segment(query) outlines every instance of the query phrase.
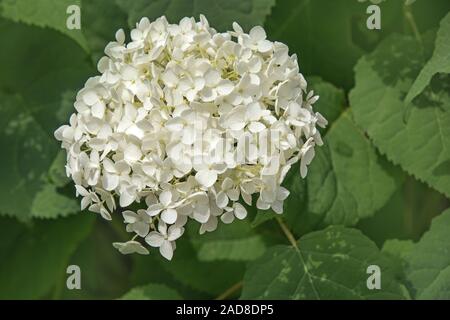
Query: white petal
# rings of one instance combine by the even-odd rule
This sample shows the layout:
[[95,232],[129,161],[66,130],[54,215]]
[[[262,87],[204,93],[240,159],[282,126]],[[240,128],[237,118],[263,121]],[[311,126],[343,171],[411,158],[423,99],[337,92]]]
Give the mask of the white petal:
[[165,240],[166,241],[163,241],[160,247],[160,252],[162,256],[168,260],[171,260],[173,256],[173,249],[172,245],[169,241]]
[[147,214],[150,216],[155,216],[159,214],[162,210],[163,208],[162,204],[161,204],[157,203],[159,204],[154,204],[149,206],[147,210]]
[[237,218],[241,220],[246,218],[245,217],[247,216],[247,211],[244,206],[239,203],[235,202],[233,206],[234,210],[234,213],[236,217]]
[[145,240],[150,246],[155,247],[160,247],[164,240],[164,238],[159,232],[153,231],[152,230],[145,238]]
[[123,192],[122,194],[121,192],[119,203],[121,207],[126,207],[131,204],[135,200],[135,196],[130,194],[127,192]]
[[101,119],[104,117],[105,111],[105,104],[101,101],[97,101],[92,107],[91,111],[93,116],[97,118]]
[[195,178],[196,179],[198,183],[207,188],[211,187],[217,180],[217,172],[210,170],[206,170],[208,169],[204,170],[200,170],[200,171],[196,173]]
[[144,237],[149,233],[150,226],[149,225],[149,224],[142,222],[138,222],[134,224],[133,225],[133,229],[139,236]]
[[164,207],[166,207],[171,203],[172,199],[172,193],[170,191],[166,190],[160,194],[159,199],[161,203]]
[[119,29],[116,33],[115,36],[116,40],[119,44],[123,44],[125,41],[125,34],[123,29]]
[[266,33],[264,29],[260,26],[255,26],[250,30],[249,34],[252,40],[256,42],[259,41],[266,39]]
[[265,53],[271,51],[273,47],[273,43],[271,41],[267,40],[263,40],[258,42],[258,51],[262,53]]
[[228,212],[225,212],[225,213],[220,216],[222,217],[220,217],[223,223],[228,224],[232,223],[234,221],[234,217],[235,217],[232,211]]
[[227,95],[231,93],[233,91],[234,87],[233,83],[229,80],[221,80],[218,85],[217,87],[217,91],[222,95]]
[[174,209],[169,208],[169,209],[164,210],[161,215],[161,218],[165,223],[170,224],[174,224],[177,219],[177,211]]
[[169,226],[168,233],[169,234],[168,239],[169,241],[173,241],[177,239],[182,236],[183,232],[184,232],[184,228],[176,226],[177,225],[172,225],[170,228]]
[[102,185],[105,190],[110,191],[114,190],[118,185],[119,183],[119,176],[114,174],[107,174],[107,173],[102,176]]
[[123,79],[128,81],[135,80],[138,78],[139,74],[137,69],[129,65],[125,65],[121,70],[121,74]]
[[128,210],[124,210],[122,214],[124,219],[124,222],[127,223],[134,223],[136,222],[138,217],[137,214],[132,211]]
[[76,190],[78,194],[84,197],[88,196],[89,194],[89,193],[84,187],[79,185],[75,185]]
[[224,191],[220,191],[217,195],[216,198],[216,205],[220,208],[225,208],[227,205],[229,201],[228,197]]

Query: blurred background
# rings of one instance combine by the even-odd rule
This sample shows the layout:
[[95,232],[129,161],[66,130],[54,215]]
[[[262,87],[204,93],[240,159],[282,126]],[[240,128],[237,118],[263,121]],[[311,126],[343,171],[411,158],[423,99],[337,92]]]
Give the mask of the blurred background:
[[[366,9],[373,3],[359,0],[0,0],[0,299],[114,299],[124,297],[158,299],[158,298],[189,298],[189,299],[239,298],[248,281],[250,287],[244,297],[260,298],[252,293],[259,280],[246,274],[265,262],[261,260],[274,245],[290,245],[274,214],[258,212],[253,207],[249,219],[220,227],[215,233],[198,236],[198,225],[188,227],[188,238],[178,241],[175,257],[170,263],[154,251],[148,256],[124,256],[112,247],[112,242],[129,240],[120,214],[115,215],[110,223],[90,212],[81,212],[73,183],[65,177],[65,154],[53,136],[54,130],[67,121],[73,111],[74,96],[88,78],[97,74],[96,65],[107,43],[114,40],[114,34],[121,27],[128,33],[140,18],[146,16],[152,19],[165,15],[172,24],[185,16],[205,15],[212,26],[219,31],[228,31],[235,20],[248,32],[253,25],[263,25],[270,39],[287,43],[291,54],[297,53],[300,69],[310,86],[321,97],[315,106],[331,123],[325,131],[325,146],[318,152],[306,179],[302,180],[296,165],[285,184],[292,192],[285,205],[284,223],[296,239],[330,225],[342,225],[359,230],[381,250],[388,240],[390,246],[387,250],[402,255],[423,237],[432,220],[450,206],[450,62],[447,53],[450,45],[449,0],[377,1],[381,17],[381,30],[367,28],[367,20],[371,15]],[[410,107],[400,107],[400,97],[404,99],[417,76],[432,57],[426,71],[432,75],[418,92]],[[81,290],[69,290],[66,285],[68,265],[77,265],[81,270]],[[68,6],[80,6],[81,29],[67,29]],[[414,287],[416,276],[397,274],[413,298],[421,287]],[[287,296],[280,291],[268,295],[273,298],[297,298],[301,296]],[[347,298],[346,294],[333,291],[332,298]],[[450,261],[438,260],[443,269],[450,265]],[[450,289],[450,276],[440,284]],[[422,287],[435,278],[421,279]],[[448,238],[435,245],[449,246]],[[438,255],[450,253],[447,246]],[[267,279],[261,279],[260,286],[266,286]],[[405,249],[388,250],[397,245]]]

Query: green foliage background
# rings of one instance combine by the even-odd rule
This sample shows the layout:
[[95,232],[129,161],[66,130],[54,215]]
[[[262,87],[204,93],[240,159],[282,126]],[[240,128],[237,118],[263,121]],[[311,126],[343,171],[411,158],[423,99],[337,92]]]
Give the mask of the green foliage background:
[[[450,2],[446,0],[417,0],[410,5],[401,0],[386,0],[381,3],[382,30],[367,30],[366,25],[368,1],[345,0],[0,0],[0,299],[113,299],[208,299],[212,298],[283,299],[450,299],[450,120]],[[179,241],[173,262],[165,261],[154,249],[149,256],[123,256],[112,247],[111,242],[128,240],[120,214],[109,223],[91,213],[80,212],[73,185],[64,175],[64,156],[52,132],[69,118],[76,93],[88,77],[96,74],[96,62],[118,28],[130,29],[143,15],[153,19],[164,14],[173,23],[185,16],[198,16],[202,12],[220,32],[230,28],[235,19],[248,31],[253,25],[264,25],[270,39],[285,42],[298,57],[301,70],[309,81],[309,86],[321,97],[316,106],[329,120],[324,146],[319,149],[305,180],[301,179],[296,167],[285,182],[291,193],[282,216],[253,210],[249,219],[222,226],[215,232],[200,237],[196,226],[189,225],[186,239]],[[66,7],[72,4],[81,5],[82,30],[67,30],[66,25]],[[66,289],[66,269],[71,263],[81,266],[82,290]],[[368,290],[366,267],[373,264],[381,267],[382,290]]]

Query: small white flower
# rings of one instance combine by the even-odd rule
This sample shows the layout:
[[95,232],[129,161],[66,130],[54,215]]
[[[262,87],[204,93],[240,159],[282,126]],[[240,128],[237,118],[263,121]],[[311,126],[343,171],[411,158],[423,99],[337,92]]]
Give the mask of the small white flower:
[[122,243],[118,242],[113,243],[113,246],[121,252],[119,253],[126,254],[138,253],[144,255],[150,254],[149,253],[149,251],[138,242],[136,241],[130,241]]
[[144,237],[149,233],[150,227],[151,217],[147,214],[146,210],[141,209],[134,213],[133,211],[127,210],[123,212],[124,221],[127,225],[126,230],[129,232],[136,232],[139,236]]
[[234,202],[232,209],[228,207],[224,209],[227,211],[223,214],[222,213],[221,219],[224,223],[228,224],[233,222],[235,217],[240,220],[241,220],[245,219],[247,215],[247,211],[244,206],[237,202]]
[[150,246],[155,247],[159,247],[160,252],[162,256],[168,260],[171,260],[173,256],[173,252],[175,249],[175,240],[179,238],[184,232],[184,228],[173,225],[168,228],[164,222],[160,222],[158,225],[158,231],[152,231],[146,236],[145,240]]

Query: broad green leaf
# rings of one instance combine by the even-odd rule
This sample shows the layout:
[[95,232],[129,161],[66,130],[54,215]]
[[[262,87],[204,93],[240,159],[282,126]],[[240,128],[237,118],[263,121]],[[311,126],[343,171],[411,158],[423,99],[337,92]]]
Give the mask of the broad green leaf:
[[[333,226],[321,231],[311,233],[304,236],[297,242],[298,248],[284,245],[274,247],[268,250],[264,256],[250,264],[245,275],[241,299],[402,299],[407,297],[404,287],[394,279],[392,262],[381,253],[373,242],[355,229]],[[376,265],[380,267],[381,273],[381,290],[368,290],[367,285],[367,268],[371,265]]]
[[430,186],[450,197],[450,85],[450,76],[436,77],[424,91],[413,101],[411,105],[405,106],[403,102],[406,94],[411,86],[412,82],[424,64],[425,58],[415,40],[408,37],[394,36],[383,42],[373,53],[362,58],[358,63],[355,69],[356,77],[356,85],[350,94],[350,104],[354,114],[355,122],[363,128],[377,147],[387,158]]
[[239,220],[227,225],[220,222],[218,228],[213,232],[200,235],[197,229],[191,228],[190,236],[190,240],[197,252],[197,256],[200,261],[229,260],[236,261],[247,261],[256,259],[264,253],[266,246],[262,238],[250,225],[247,220],[241,221]]
[[[372,215],[386,203],[397,188],[397,183],[401,178],[391,165],[378,155],[368,139],[360,129],[354,124],[350,112],[345,112],[330,128],[324,140],[324,146],[317,147],[316,156],[309,168],[307,179],[307,211],[312,220],[317,220],[319,224],[335,224],[354,225],[360,219]],[[291,210],[296,210],[293,205]]]
[[81,0],[0,0],[0,15],[11,20],[41,27],[48,27],[57,30],[75,40],[84,50],[88,50],[87,43],[82,31],[83,25],[81,25],[81,29],[69,29],[67,26],[67,19],[71,16],[72,12],[71,10],[67,13],[69,6],[75,5],[79,7]]
[[433,76],[437,73],[450,73],[450,12],[442,20],[437,35],[435,43],[435,48],[431,59],[428,61],[415,80],[406,97],[405,104],[409,104],[415,97],[421,93],[430,82]]
[[[85,35],[91,54],[93,62],[96,66],[98,61],[104,54],[104,49],[110,41],[115,41],[115,32],[121,28],[126,29],[127,25],[126,14],[111,0],[82,0],[82,14],[83,34]],[[135,1],[128,2],[128,6],[132,5]]]
[[66,285],[66,270],[71,256],[80,242],[89,234],[94,219],[94,215],[78,215],[73,217],[47,221],[35,221],[30,225],[25,225],[10,218],[0,218],[0,232],[2,236],[0,247],[0,299],[34,299],[46,297],[51,297],[51,290]]
[[63,92],[81,87],[91,68],[86,63],[86,54],[73,41],[55,31],[22,25],[16,23],[0,20],[0,36],[8,43],[13,43],[17,39],[21,39],[15,46],[5,46],[0,52],[0,94],[1,98],[0,105],[0,146],[3,152],[2,162],[0,173],[2,177],[0,203],[0,213],[24,219],[33,216],[47,217],[67,214],[75,208],[73,200],[67,198],[67,204],[64,204],[64,196],[53,192],[60,183],[53,184],[53,179],[49,175],[49,170],[57,154],[59,146],[53,135],[54,130],[63,123],[57,119]]
[[132,289],[120,298],[123,300],[180,300],[183,298],[175,290],[164,285],[158,284],[148,284],[148,285],[137,287]]
[[122,0],[115,0],[124,11],[128,13],[128,23],[130,27],[134,27],[136,23],[143,17],[147,17],[152,20],[164,15],[172,23],[177,23],[184,17],[195,17],[197,20],[200,14],[204,14],[210,23],[211,27],[221,31],[231,30],[232,22],[237,21],[247,31],[255,25],[263,25],[266,17],[271,12],[271,7],[275,4],[275,0],[230,0],[226,1],[216,0],[157,0],[153,1],[141,0],[130,1]]
[[434,219],[429,231],[425,233],[420,241],[415,245],[406,259],[408,263],[407,275],[409,279],[416,291],[415,295],[417,299],[450,299],[450,234],[448,231],[450,228],[450,209],[448,209],[439,216]]

